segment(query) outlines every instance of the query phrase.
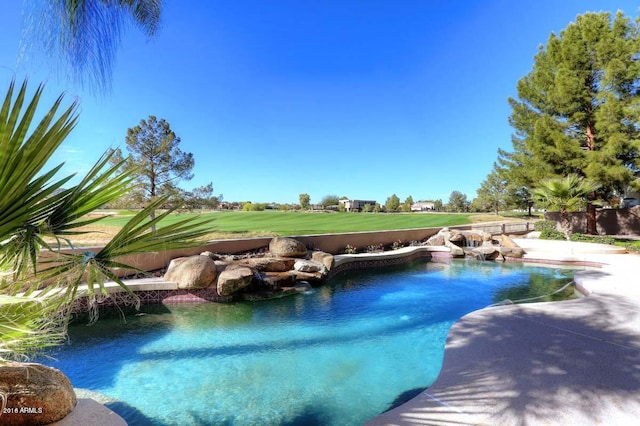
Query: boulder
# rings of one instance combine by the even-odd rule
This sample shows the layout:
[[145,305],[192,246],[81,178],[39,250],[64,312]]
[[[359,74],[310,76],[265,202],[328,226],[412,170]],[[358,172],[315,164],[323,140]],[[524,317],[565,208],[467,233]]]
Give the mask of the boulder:
[[491,233],[486,232],[482,231],[481,235],[482,241],[482,246],[487,247],[492,247],[493,245],[493,237]]
[[472,249],[471,252],[472,256],[480,260],[493,260],[497,258],[501,254],[499,250],[495,247],[482,246],[484,247],[477,247]]
[[[461,242],[466,240],[465,236],[461,233],[459,231],[453,230],[454,231],[449,231],[448,236],[448,241],[453,242]],[[445,238],[446,240],[446,235]]]
[[208,256],[195,255],[195,256],[186,257],[173,259],[170,263],[164,276],[164,280],[177,283],[179,289],[187,289],[206,288],[215,283],[216,278],[218,274],[215,261]]
[[296,239],[285,237],[274,237],[269,244],[269,252],[273,255],[279,257],[284,257],[303,258],[307,256],[307,249],[305,245]]
[[512,238],[508,236],[503,234],[502,236],[501,234],[501,240],[500,245],[503,247],[515,248],[519,248],[519,246],[514,242]]
[[331,254],[325,252],[319,251],[314,251],[311,256],[311,260],[318,262],[324,265],[327,271],[331,270],[334,264],[334,256]]
[[294,270],[302,272],[311,272],[309,273],[317,272],[326,273],[326,269],[323,264],[312,260],[308,260],[300,259],[295,262],[294,266]]
[[209,251],[205,251],[199,254],[202,256],[206,256],[209,257],[215,261],[216,260],[221,260],[221,256],[213,252]]
[[507,257],[518,258],[522,258],[525,253],[523,249],[520,247],[499,247],[499,250],[502,255],[502,256]]
[[295,271],[295,270],[291,272],[296,278],[297,281],[306,281],[314,285],[319,285],[323,283],[327,276],[327,275],[320,272],[309,272]]
[[250,258],[239,260],[237,264],[243,265],[258,271],[273,272],[284,272],[292,269],[296,259],[290,258],[260,257],[262,258]]
[[73,411],[77,401],[75,393],[68,378],[58,369],[34,363],[11,363],[0,366],[0,390],[6,397],[6,404],[0,416],[0,425],[43,425],[59,421]]
[[461,257],[465,255],[464,250],[460,247],[456,245],[449,241],[445,240],[445,244],[444,245],[450,249],[450,254],[454,257]]
[[[483,239],[483,235],[479,232],[466,232],[462,234],[464,238],[465,244],[467,246],[473,247],[473,246],[477,247],[482,245]],[[453,241],[455,240],[451,240],[449,241]]]
[[254,276],[253,271],[247,267],[239,267],[235,268],[227,268],[219,274],[217,284],[217,293],[222,296],[229,296],[248,286],[251,282]]
[[439,233],[428,238],[427,242],[426,240],[426,245],[429,246],[441,246],[445,245],[445,240],[443,235]]
[[231,264],[230,262],[222,260],[215,260],[214,263],[215,263],[217,272],[219,273],[223,271],[228,268]]
[[263,272],[259,274],[259,278],[265,287],[276,288],[280,288],[290,286],[295,284],[296,279],[296,275],[289,271],[285,272]]

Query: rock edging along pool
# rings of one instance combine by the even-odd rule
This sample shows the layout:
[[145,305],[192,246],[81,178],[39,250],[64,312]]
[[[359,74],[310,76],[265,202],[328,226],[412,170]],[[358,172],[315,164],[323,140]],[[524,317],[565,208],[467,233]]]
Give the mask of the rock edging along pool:
[[[215,288],[195,289],[187,290],[179,289],[177,283],[165,280],[161,277],[152,277],[123,280],[134,293],[135,297],[128,293],[115,282],[105,282],[105,288],[109,297],[101,297],[98,302],[100,308],[109,308],[117,306],[127,306],[155,304],[182,304],[216,302],[231,302],[235,298],[218,295]],[[334,256],[334,265],[329,272],[328,279],[332,279],[338,273],[353,269],[362,269],[405,264],[421,258],[430,259],[447,259],[451,257],[447,249],[440,247],[417,246],[413,247],[405,247],[397,250],[380,253],[347,254]],[[78,297],[72,310],[76,313],[83,313],[89,311],[89,305],[86,297]],[[283,295],[288,295],[298,293],[294,290]],[[80,286],[79,291],[85,290],[87,286]]]

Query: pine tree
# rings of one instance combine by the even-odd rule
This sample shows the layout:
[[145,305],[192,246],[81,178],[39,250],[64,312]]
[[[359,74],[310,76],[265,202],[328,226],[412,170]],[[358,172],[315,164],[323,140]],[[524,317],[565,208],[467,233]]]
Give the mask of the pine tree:
[[511,204],[510,195],[508,188],[508,182],[502,175],[498,165],[494,163],[493,169],[482,183],[477,192],[478,196],[476,202],[478,204],[484,209],[489,209],[498,215],[500,210],[506,208]]
[[[154,116],[150,116],[147,120],[141,120],[139,125],[128,129],[126,139],[127,149],[130,154],[122,169],[133,172],[137,183],[136,189],[132,191],[132,198],[145,205],[153,202],[159,197],[172,197],[176,200],[182,201],[180,191],[176,184],[180,180],[189,180],[193,178],[192,170],[195,163],[192,153],[183,152],[179,147],[180,139],[171,129],[169,123],[164,119],[159,120]],[[116,149],[112,162],[122,161],[123,157],[120,149]],[[152,212],[152,220],[156,214]]]
[[633,23],[619,11],[612,21],[610,14],[602,12],[581,15],[558,35],[552,33],[546,46],[541,47],[535,57],[533,70],[517,83],[518,99],[509,99],[513,111],[509,121],[515,130],[512,153],[501,152],[499,163],[508,169],[515,181],[530,188],[543,178],[561,177],[575,174],[600,184],[600,189],[588,195],[588,233],[596,233],[595,206],[592,202],[613,192],[620,192],[629,184],[640,188],[639,166],[640,140],[639,114],[637,106],[640,99],[640,63],[637,56],[640,49],[640,21]]

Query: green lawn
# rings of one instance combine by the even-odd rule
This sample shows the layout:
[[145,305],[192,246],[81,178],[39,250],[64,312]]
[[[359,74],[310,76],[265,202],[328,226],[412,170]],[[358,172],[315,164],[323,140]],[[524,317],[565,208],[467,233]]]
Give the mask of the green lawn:
[[[272,235],[300,235],[368,231],[403,229],[459,225],[471,223],[470,214],[425,214],[421,213],[407,214],[388,214],[303,212],[263,211],[254,212],[232,211],[219,211],[200,214],[201,219],[210,219],[211,232],[228,233],[244,233]],[[108,226],[123,226],[130,217],[121,215],[106,218],[98,223]],[[167,223],[196,215],[194,212],[170,215],[163,223]]]

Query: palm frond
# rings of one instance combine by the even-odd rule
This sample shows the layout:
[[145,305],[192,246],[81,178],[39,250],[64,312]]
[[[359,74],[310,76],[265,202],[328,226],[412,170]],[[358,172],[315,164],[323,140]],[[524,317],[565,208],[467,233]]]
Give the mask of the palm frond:
[[594,192],[599,188],[598,184],[583,178],[574,174],[571,174],[561,178],[556,178],[546,179],[540,182],[539,186],[532,191],[532,195],[543,205],[548,208],[559,211],[563,214],[568,211],[572,211],[578,209],[584,202],[587,195]]
[[39,279],[46,281],[55,281],[64,276],[73,298],[81,284],[86,283],[89,300],[93,302],[98,295],[107,296],[105,282],[112,281],[116,283],[132,295],[134,295],[128,286],[114,272],[115,268],[137,271],[143,273],[148,272],[117,260],[123,257],[135,254],[193,247],[203,244],[198,239],[211,232],[205,225],[209,224],[211,220],[201,220],[197,217],[193,217],[160,227],[156,231],[152,231],[151,227],[158,224],[175,210],[173,209],[166,211],[152,219],[148,215],[166,202],[166,198],[160,198],[151,203],[129,220],[113,238],[101,250],[96,253],[88,251],[72,253],[59,253],[57,257],[42,263],[52,265],[39,272]]
[[73,235],[79,234],[74,229],[91,224],[103,219],[103,217],[87,219],[82,219],[87,214],[99,208],[124,196],[128,191],[133,180],[132,174],[135,170],[121,171],[121,167],[126,159],[103,170],[115,153],[107,152],[96,162],[79,184],[63,193],[62,200],[51,213],[48,217],[45,231],[52,236]]
[[49,56],[49,61],[61,68],[67,70],[71,78],[82,84],[88,83],[91,88],[104,90],[109,88],[115,53],[121,41],[122,32],[130,20],[150,37],[156,33],[160,21],[162,5],[162,0],[54,0],[38,1],[32,0],[28,4],[27,23],[23,44],[26,49],[32,50],[41,49]]
[[63,96],[58,98],[40,121],[34,122],[36,111],[44,86],[40,85],[31,99],[27,101],[27,83],[25,80],[15,95],[15,81],[11,83],[0,109],[0,237],[0,252],[3,270],[7,268],[13,269],[16,275],[24,273],[31,267],[35,269],[37,253],[42,245],[38,232],[40,226],[61,200],[55,193],[69,180],[71,176],[54,181],[54,176],[61,169],[61,165],[43,173],[42,170],[53,154],[75,125],[77,118],[75,103],[58,115]]
[[68,300],[64,294],[41,294],[36,296],[14,295],[0,295],[0,361],[18,360],[20,361],[40,352],[49,347],[58,345],[65,340],[66,322],[65,316],[61,314],[68,309]]

